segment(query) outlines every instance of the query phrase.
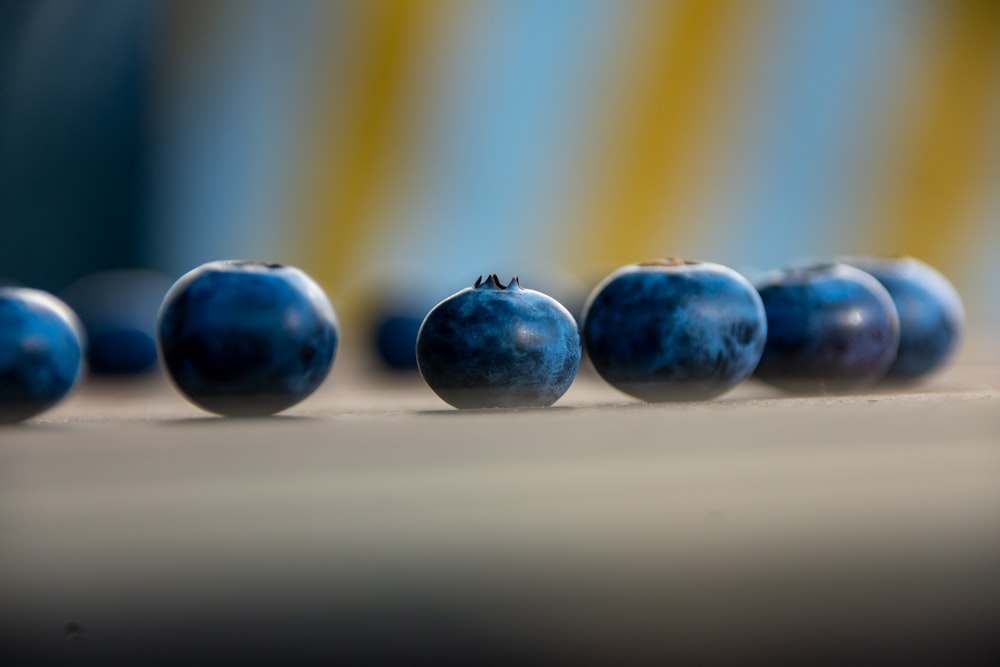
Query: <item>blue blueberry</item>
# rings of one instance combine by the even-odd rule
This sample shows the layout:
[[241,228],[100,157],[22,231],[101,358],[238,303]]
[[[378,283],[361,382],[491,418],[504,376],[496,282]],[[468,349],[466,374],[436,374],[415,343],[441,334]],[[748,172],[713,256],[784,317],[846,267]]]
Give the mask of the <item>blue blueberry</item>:
[[82,328],[73,312],[62,302],[48,293],[33,289],[20,287],[0,287],[0,424],[24,420],[42,412],[57,403],[70,391],[80,373],[82,348]]
[[417,338],[422,321],[422,317],[410,311],[397,310],[383,315],[376,321],[373,334],[373,340],[377,356],[387,370],[402,372],[409,372],[418,370],[415,350]]
[[607,382],[624,392],[649,402],[709,399],[730,389],[752,373],[760,357],[767,331],[763,307],[756,291],[744,277],[731,269],[714,263],[676,260],[658,260],[626,266],[614,272],[595,288],[585,308],[583,336],[587,354],[598,372]]
[[143,373],[156,367],[157,357],[155,328],[158,308],[171,283],[167,277],[152,271],[134,269],[107,271],[88,275],[74,283],[62,293],[63,299],[72,307],[82,322],[87,334],[86,355],[90,372],[105,375],[129,375]]
[[563,395],[574,379],[580,362],[581,346],[577,323],[566,309],[551,297],[533,290],[521,288],[516,277],[506,286],[502,285],[495,274],[455,294],[435,306],[425,318],[418,334],[416,353],[420,373],[432,390],[448,403],[458,408],[537,407],[550,405]]
[[338,325],[332,306],[320,287],[300,269],[273,264],[239,261],[220,261],[204,264],[181,277],[168,292],[159,312],[158,339],[162,361],[175,386],[192,402],[209,411],[229,416],[255,416],[272,414],[292,406],[310,395],[325,379],[333,363],[339,337]]
[[419,329],[429,310],[437,303],[436,299],[430,298],[423,292],[394,285],[373,291],[373,296],[366,301],[374,304],[368,318],[368,341],[375,359],[383,370],[402,375],[408,374],[417,375],[416,344]]
[[843,264],[823,264],[774,272],[757,284],[767,314],[768,328],[767,344],[755,374],[759,379],[786,390],[813,393],[853,390],[883,377],[893,362],[899,343],[899,322],[895,306],[887,290],[866,272]]
[[872,275],[887,289],[897,309],[900,327],[900,340],[897,355],[887,374],[887,379],[898,381],[915,379],[942,367],[950,360],[957,348],[963,334],[965,318],[961,298],[951,283],[940,273],[928,265],[913,258],[883,259],[879,258],[848,258],[843,261]]

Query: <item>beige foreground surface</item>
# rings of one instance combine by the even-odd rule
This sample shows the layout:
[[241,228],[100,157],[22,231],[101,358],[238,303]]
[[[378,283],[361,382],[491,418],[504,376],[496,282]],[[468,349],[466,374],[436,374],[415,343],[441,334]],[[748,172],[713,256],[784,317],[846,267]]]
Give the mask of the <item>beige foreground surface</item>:
[[919,386],[847,396],[789,397],[749,382],[716,402],[648,406],[624,397],[586,372],[554,409],[459,412],[448,407],[418,381],[373,376],[343,360],[320,393],[277,419],[228,420],[207,416],[180,399],[160,377],[134,384],[87,383],[65,404],[28,424],[0,429],[0,664],[215,664],[228,660],[265,664],[330,664],[334,656],[355,662],[416,661],[616,662],[664,655],[692,662],[842,659],[853,663],[922,658],[972,664],[1000,656],[994,635],[1000,618],[1000,357],[982,336],[947,371]]

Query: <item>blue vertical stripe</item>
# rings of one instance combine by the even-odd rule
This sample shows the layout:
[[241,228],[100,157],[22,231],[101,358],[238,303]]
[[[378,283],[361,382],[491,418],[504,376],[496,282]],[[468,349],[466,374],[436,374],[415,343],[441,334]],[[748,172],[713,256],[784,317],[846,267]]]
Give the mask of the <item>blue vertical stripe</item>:
[[759,80],[755,95],[737,102],[745,106],[745,134],[733,145],[731,166],[725,170],[713,195],[721,199],[713,225],[705,229],[718,258],[737,265],[764,268],[778,266],[805,256],[819,257],[861,250],[853,246],[862,235],[858,227],[866,189],[874,135],[884,123],[893,121],[886,113],[892,101],[890,89],[906,3],[822,1],[784,4],[772,14],[773,24],[760,44]]
[[599,100],[594,99],[602,63],[614,49],[620,7],[616,3],[566,1],[550,2],[485,2],[463,10],[464,20],[451,63],[427,93],[432,117],[415,159],[426,167],[403,196],[410,204],[393,237],[386,239],[379,253],[388,266],[406,266],[415,271],[433,270],[440,280],[470,280],[480,273],[544,263],[559,255],[560,235],[573,232],[573,222],[559,218],[571,193],[572,171],[580,167],[571,158],[582,153],[578,143]]

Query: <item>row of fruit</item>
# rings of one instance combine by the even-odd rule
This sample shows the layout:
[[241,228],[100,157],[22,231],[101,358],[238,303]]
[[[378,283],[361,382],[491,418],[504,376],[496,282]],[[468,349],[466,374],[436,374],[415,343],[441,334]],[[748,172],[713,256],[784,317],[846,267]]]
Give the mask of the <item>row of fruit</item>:
[[[952,357],[963,331],[964,314],[958,293],[940,273],[913,258],[886,260],[863,258],[777,271],[753,285],[736,271],[716,263],[660,260],[622,267],[597,285],[586,302],[580,326],[565,307],[549,296],[521,286],[516,277],[505,286],[494,273],[442,301],[427,313],[416,337],[415,356],[422,377],[440,398],[458,408],[537,407],[552,405],[571,386],[585,351],[600,376],[619,390],[646,401],[704,400],[722,394],[752,375],[784,390],[810,393],[853,390],[879,380],[908,381],[938,369]],[[327,296],[311,278],[295,267],[244,261],[206,263],[184,275],[169,289],[160,307],[156,334],[161,362],[178,391],[205,410],[231,416],[269,415],[307,398],[327,378],[340,340],[338,322]],[[50,408],[70,391],[80,372],[84,333],[74,311],[54,296],[28,287],[1,287],[0,292],[0,422],[21,421]]]

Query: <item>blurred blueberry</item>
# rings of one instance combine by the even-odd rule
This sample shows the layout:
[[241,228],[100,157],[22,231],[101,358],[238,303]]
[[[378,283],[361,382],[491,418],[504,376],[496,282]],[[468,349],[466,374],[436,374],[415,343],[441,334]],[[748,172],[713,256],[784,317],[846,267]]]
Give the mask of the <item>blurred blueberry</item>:
[[377,315],[373,333],[373,340],[377,356],[387,369],[405,372],[417,372],[416,347],[417,337],[424,314],[401,310],[395,310]]
[[855,389],[883,377],[893,362],[899,343],[899,319],[891,297],[884,287],[870,275],[856,268],[841,264],[821,264],[775,272],[762,279],[758,287],[767,315],[768,329],[767,343],[755,374],[759,379],[786,390],[812,393]]
[[428,312],[437,304],[438,300],[424,292],[392,283],[380,287],[370,286],[368,296],[363,301],[371,307],[363,316],[367,322],[368,343],[374,358],[378,361],[380,369],[399,375],[417,375],[416,344],[419,329]]
[[763,306],[753,286],[739,273],[717,263],[658,260],[626,266],[614,272],[593,290],[585,309],[583,336],[588,355],[598,373],[609,383],[624,392],[646,401],[705,400],[724,393],[749,376],[759,360],[767,331]]
[[52,295],[42,291],[23,287],[0,287],[0,423],[21,421],[38,414],[59,402],[70,390],[78,377],[81,365],[82,329],[76,317],[68,306]]
[[272,415],[305,399],[323,382],[332,366],[340,335],[333,308],[321,288],[299,268],[243,261],[218,261],[202,265],[181,277],[168,292],[161,307],[157,332],[163,363],[175,385],[190,401],[209,411],[232,416]]
[[79,316],[87,333],[87,357],[90,372],[106,375],[128,375],[146,372],[156,367],[157,356],[155,334],[157,311],[171,283],[167,276],[152,271],[135,269],[108,271],[91,274],[75,282],[60,295]]
[[506,286],[502,285],[495,274],[451,296],[434,307],[423,322],[418,335],[417,356],[420,373],[432,390],[448,403],[459,408],[538,407],[551,405],[563,395],[574,379],[580,362],[581,347],[577,324],[569,312],[551,297],[533,290],[521,288],[516,277]]
[[862,258],[845,258],[844,262],[861,269],[875,277],[888,291],[897,309],[900,327],[900,341],[896,358],[888,372],[887,380],[908,380],[920,377],[944,366],[954,354],[963,334],[965,318],[961,298],[952,284],[938,271],[924,263],[912,258]]

